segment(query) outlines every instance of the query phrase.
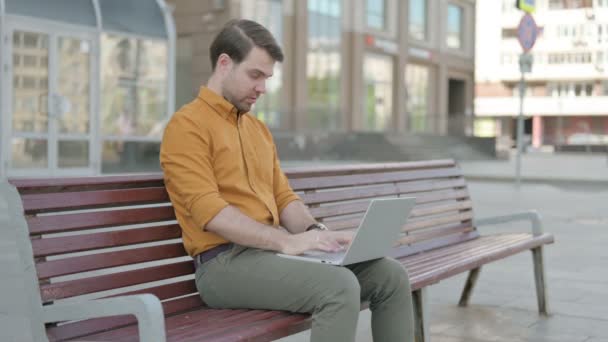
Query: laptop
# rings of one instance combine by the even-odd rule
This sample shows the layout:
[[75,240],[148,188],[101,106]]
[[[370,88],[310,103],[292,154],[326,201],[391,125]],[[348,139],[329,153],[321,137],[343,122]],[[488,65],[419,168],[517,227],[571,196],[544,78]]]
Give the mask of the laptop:
[[341,266],[348,265],[384,257],[388,255],[394,243],[398,238],[415,203],[415,197],[404,197],[402,198],[380,199],[372,200],[347,250],[336,252],[309,251],[299,255],[295,255],[276,254],[281,257],[299,260]]

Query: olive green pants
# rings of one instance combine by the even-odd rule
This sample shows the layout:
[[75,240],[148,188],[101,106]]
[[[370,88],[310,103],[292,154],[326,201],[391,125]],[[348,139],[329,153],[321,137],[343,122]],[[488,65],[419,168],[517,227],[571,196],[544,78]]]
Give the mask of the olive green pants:
[[279,310],[312,314],[311,342],[350,342],[355,340],[357,322],[362,301],[369,301],[372,314],[372,334],[375,342],[407,342],[414,341],[414,329],[412,299],[408,275],[402,265],[392,259],[386,258],[340,267],[282,258],[277,256],[272,252],[239,246],[235,246],[230,250],[223,252],[197,269],[196,276],[196,285],[202,298],[212,308],[241,308]]

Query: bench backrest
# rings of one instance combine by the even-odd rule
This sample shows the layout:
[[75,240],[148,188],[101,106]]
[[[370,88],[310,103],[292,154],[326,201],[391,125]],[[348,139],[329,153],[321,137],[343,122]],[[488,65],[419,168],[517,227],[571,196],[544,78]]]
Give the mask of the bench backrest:
[[[162,300],[167,315],[204,306],[193,282],[194,268],[181,243],[180,232],[160,174],[84,178],[12,180],[21,196],[30,237],[42,301],[47,304],[63,300],[93,298],[140,293],[152,293]],[[471,204],[461,172],[452,160],[438,161],[291,169],[286,171],[293,188],[311,208],[313,215],[333,229],[349,229],[357,226],[371,199],[379,197],[416,196],[417,204],[412,213],[393,255],[401,256],[477,237],[472,224]],[[133,323],[133,317],[114,317],[50,325],[46,329],[51,340],[62,340]]]
[[472,205],[461,170],[453,160],[436,160],[432,161],[316,167],[288,170],[286,173],[293,188],[310,208],[313,215],[333,230],[357,228],[372,198],[416,197],[416,206],[413,210],[394,251],[392,256],[399,257],[471,239],[479,236],[472,224]]

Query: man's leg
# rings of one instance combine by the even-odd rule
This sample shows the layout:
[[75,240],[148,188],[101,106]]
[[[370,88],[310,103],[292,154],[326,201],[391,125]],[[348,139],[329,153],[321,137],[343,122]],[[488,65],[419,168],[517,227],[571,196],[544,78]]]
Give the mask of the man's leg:
[[384,258],[347,266],[358,278],[361,289],[361,300],[370,302],[370,309],[372,313],[372,333],[374,341],[383,342],[406,342],[414,341],[414,321],[411,291],[408,274],[404,267],[398,262],[389,258]]
[[354,341],[360,308],[361,291],[357,278],[349,269],[345,268],[288,259],[277,256],[271,252],[235,246],[232,250],[222,253],[198,269],[196,275],[196,285],[204,301],[211,307],[224,308],[241,308],[283,310],[306,313],[312,313],[311,342],[349,342]]

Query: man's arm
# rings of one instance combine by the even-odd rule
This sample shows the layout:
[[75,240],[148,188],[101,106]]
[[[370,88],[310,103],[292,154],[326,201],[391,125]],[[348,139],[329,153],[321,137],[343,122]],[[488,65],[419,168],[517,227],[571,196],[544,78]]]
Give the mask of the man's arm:
[[208,222],[204,228],[208,231],[215,233],[232,242],[237,244],[260,249],[270,250],[292,255],[297,255],[309,250],[320,250],[330,252],[338,251],[342,249],[342,244],[350,243],[353,235],[344,232],[309,231],[297,234],[292,234],[272,226],[265,225],[252,219],[244,214],[234,206],[229,205],[223,209]]
[[308,209],[302,201],[298,200],[294,200],[288,204],[280,213],[280,222],[282,226],[292,233],[295,234],[304,232],[306,228],[315,223],[316,221],[312,216]]

